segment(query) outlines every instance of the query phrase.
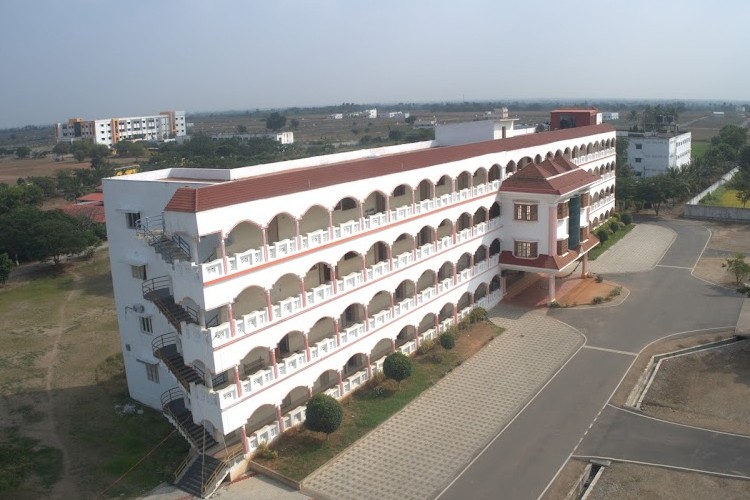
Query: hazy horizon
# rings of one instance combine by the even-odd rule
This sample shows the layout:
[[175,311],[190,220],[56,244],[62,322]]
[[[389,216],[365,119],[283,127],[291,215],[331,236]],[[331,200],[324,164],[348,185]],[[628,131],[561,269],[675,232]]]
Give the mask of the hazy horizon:
[[582,101],[666,100],[748,102],[750,69],[736,56],[750,45],[750,34],[743,26],[750,13],[750,3],[733,0],[712,4],[696,1],[631,2],[612,4],[590,0],[571,2],[542,1],[504,5],[490,0],[385,2],[332,0],[243,2],[236,0],[213,2],[165,0],[158,2],[98,2],[94,0],[71,0],[67,2],[11,0],[0,5],[0,40],[6,49],[0,54],[5,92],[0,103],[0,128],[50,124],[78,116],[87,119],[155,114],[165,109],[201,113],[335,105],[343,102],[364,103],[561,100]]

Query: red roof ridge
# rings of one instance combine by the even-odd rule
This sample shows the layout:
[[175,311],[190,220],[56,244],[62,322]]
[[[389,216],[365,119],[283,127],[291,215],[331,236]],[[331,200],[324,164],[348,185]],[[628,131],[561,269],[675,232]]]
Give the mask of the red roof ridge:
[[348,182],[428,167],[442,163],[454,162],[477,156],[526,148],[608,132],[614,132],[615,128],[608,124],[602,124],[523,135],[509,138],[454,146],[437,147],[324,164],[314,165],[228,181],[224,183],[178,189],[165,207],[165,211],[199,212],[246,202],[302,192]]

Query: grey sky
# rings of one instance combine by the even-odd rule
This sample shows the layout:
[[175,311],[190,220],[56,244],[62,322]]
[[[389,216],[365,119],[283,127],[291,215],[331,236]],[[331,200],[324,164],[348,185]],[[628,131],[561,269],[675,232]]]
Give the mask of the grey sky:
[[749,100],[750,1],[744,0],[626,0],[518,0],[514,2],[499,0],[266,0],[0,0],[0,96],[0,128],[63,121],[70,117],[96,118],[149,114],[168,109],[200,111],[374,102],[478,100],[524,98],[624,98]]

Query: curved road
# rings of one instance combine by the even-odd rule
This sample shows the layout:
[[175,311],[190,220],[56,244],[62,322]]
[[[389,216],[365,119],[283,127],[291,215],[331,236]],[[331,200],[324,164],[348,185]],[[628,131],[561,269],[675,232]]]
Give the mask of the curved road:
[[[468,466],[438,497],[442,500],[487,499],[537,499],[573,452],[617,387],[639,352],[651,342],[669,335],[687,335],[698,330],[731,328],[736,324],[743,299],[732,291],[693,277],[692,272],[710,238],[710,232],[700,224],[688,221],[661,221],[654,224],[674,231],[676,237],[653,269],[643,272],[619,274],[611,279],[628,288],[631,293],[624,302],[615,307],[568,309],[551,309],[548,315],[574,327],[586,335],[586,343],[528,405]],[[647,243],[625,238],[621,244],[631,241],[631,255],[637,255]]]

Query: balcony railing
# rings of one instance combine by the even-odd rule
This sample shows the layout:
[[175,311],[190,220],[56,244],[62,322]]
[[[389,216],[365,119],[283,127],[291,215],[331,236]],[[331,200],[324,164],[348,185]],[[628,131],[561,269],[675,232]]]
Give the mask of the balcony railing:
[[[296,238],[290,238],[268,244],[268,260],[274,260],[307,249],[322,245],[334,240],[349,237],[361,232],[381,227],[388,223],[390,214],[390,222],[402,220],[475,197],[481,196],[499,189],[501,181],[495,180],[488,183],[479,185],[430,199],[421,201],[412,206],[411,204],[396,208],[388,212],[381,212],[367,216],[361,221],[356,219],[341,223],[333,227],[332,231],[325,227],[300,236],[299,245]],[[205,282],[229,274],[247,269],[259,264],[266,262],[262,248],[247,250],[227,256],[227,269],[225,269],[223,259],[217,259],[200,265],[192,264]]]
[[[298,371],[310,362],[324,358],[350,343],[367,335],[369,331],[381,328],[396,318],[407,313],[416,306],[431,300],[439,295],[432,286],[410,298],[404,299],[394,306],[393,310],[387,308],[367,318],[366,322],[359,322],[342,329],[340,333],[340,344],[336,345],[336,336],[330,336],[310,346],[310,361],[306,358],[306,353],[296,352],[284,358],[277,363],[277,377],[272,367],[262,368],[241,381],[243,396],[251,395]],[[235,383],[216,391],[202,386],[191,387],[192,391],[197,399],[223,409],[241,399]],[[497,264],[499,260],[497,256],[488,261],[483,261],[473,268],[466,269],[460,273],[459,283],[486,269],[492,264]],[[441,323],[439,332],[426,332],[419,337],[423,340],[433,338],[452,325],[453,318],[448,318]],[[439,282],[440,294],[454,287],[452,277]],[[497,290],[484,299],[485,306],[489,301],[499,299],[501,291]],[[463,318],[472,308],[468,307],[458,313],[459,318]],[[350,386],[357,387],[356,380],[352,380]],[[345,383],[345,393],[350,391]]]
[[578,157],[571,160],[574,164],[578,165],[616,154],[615,153],[615,148],[609,148],[603,150],[585,155],[581,155]]

